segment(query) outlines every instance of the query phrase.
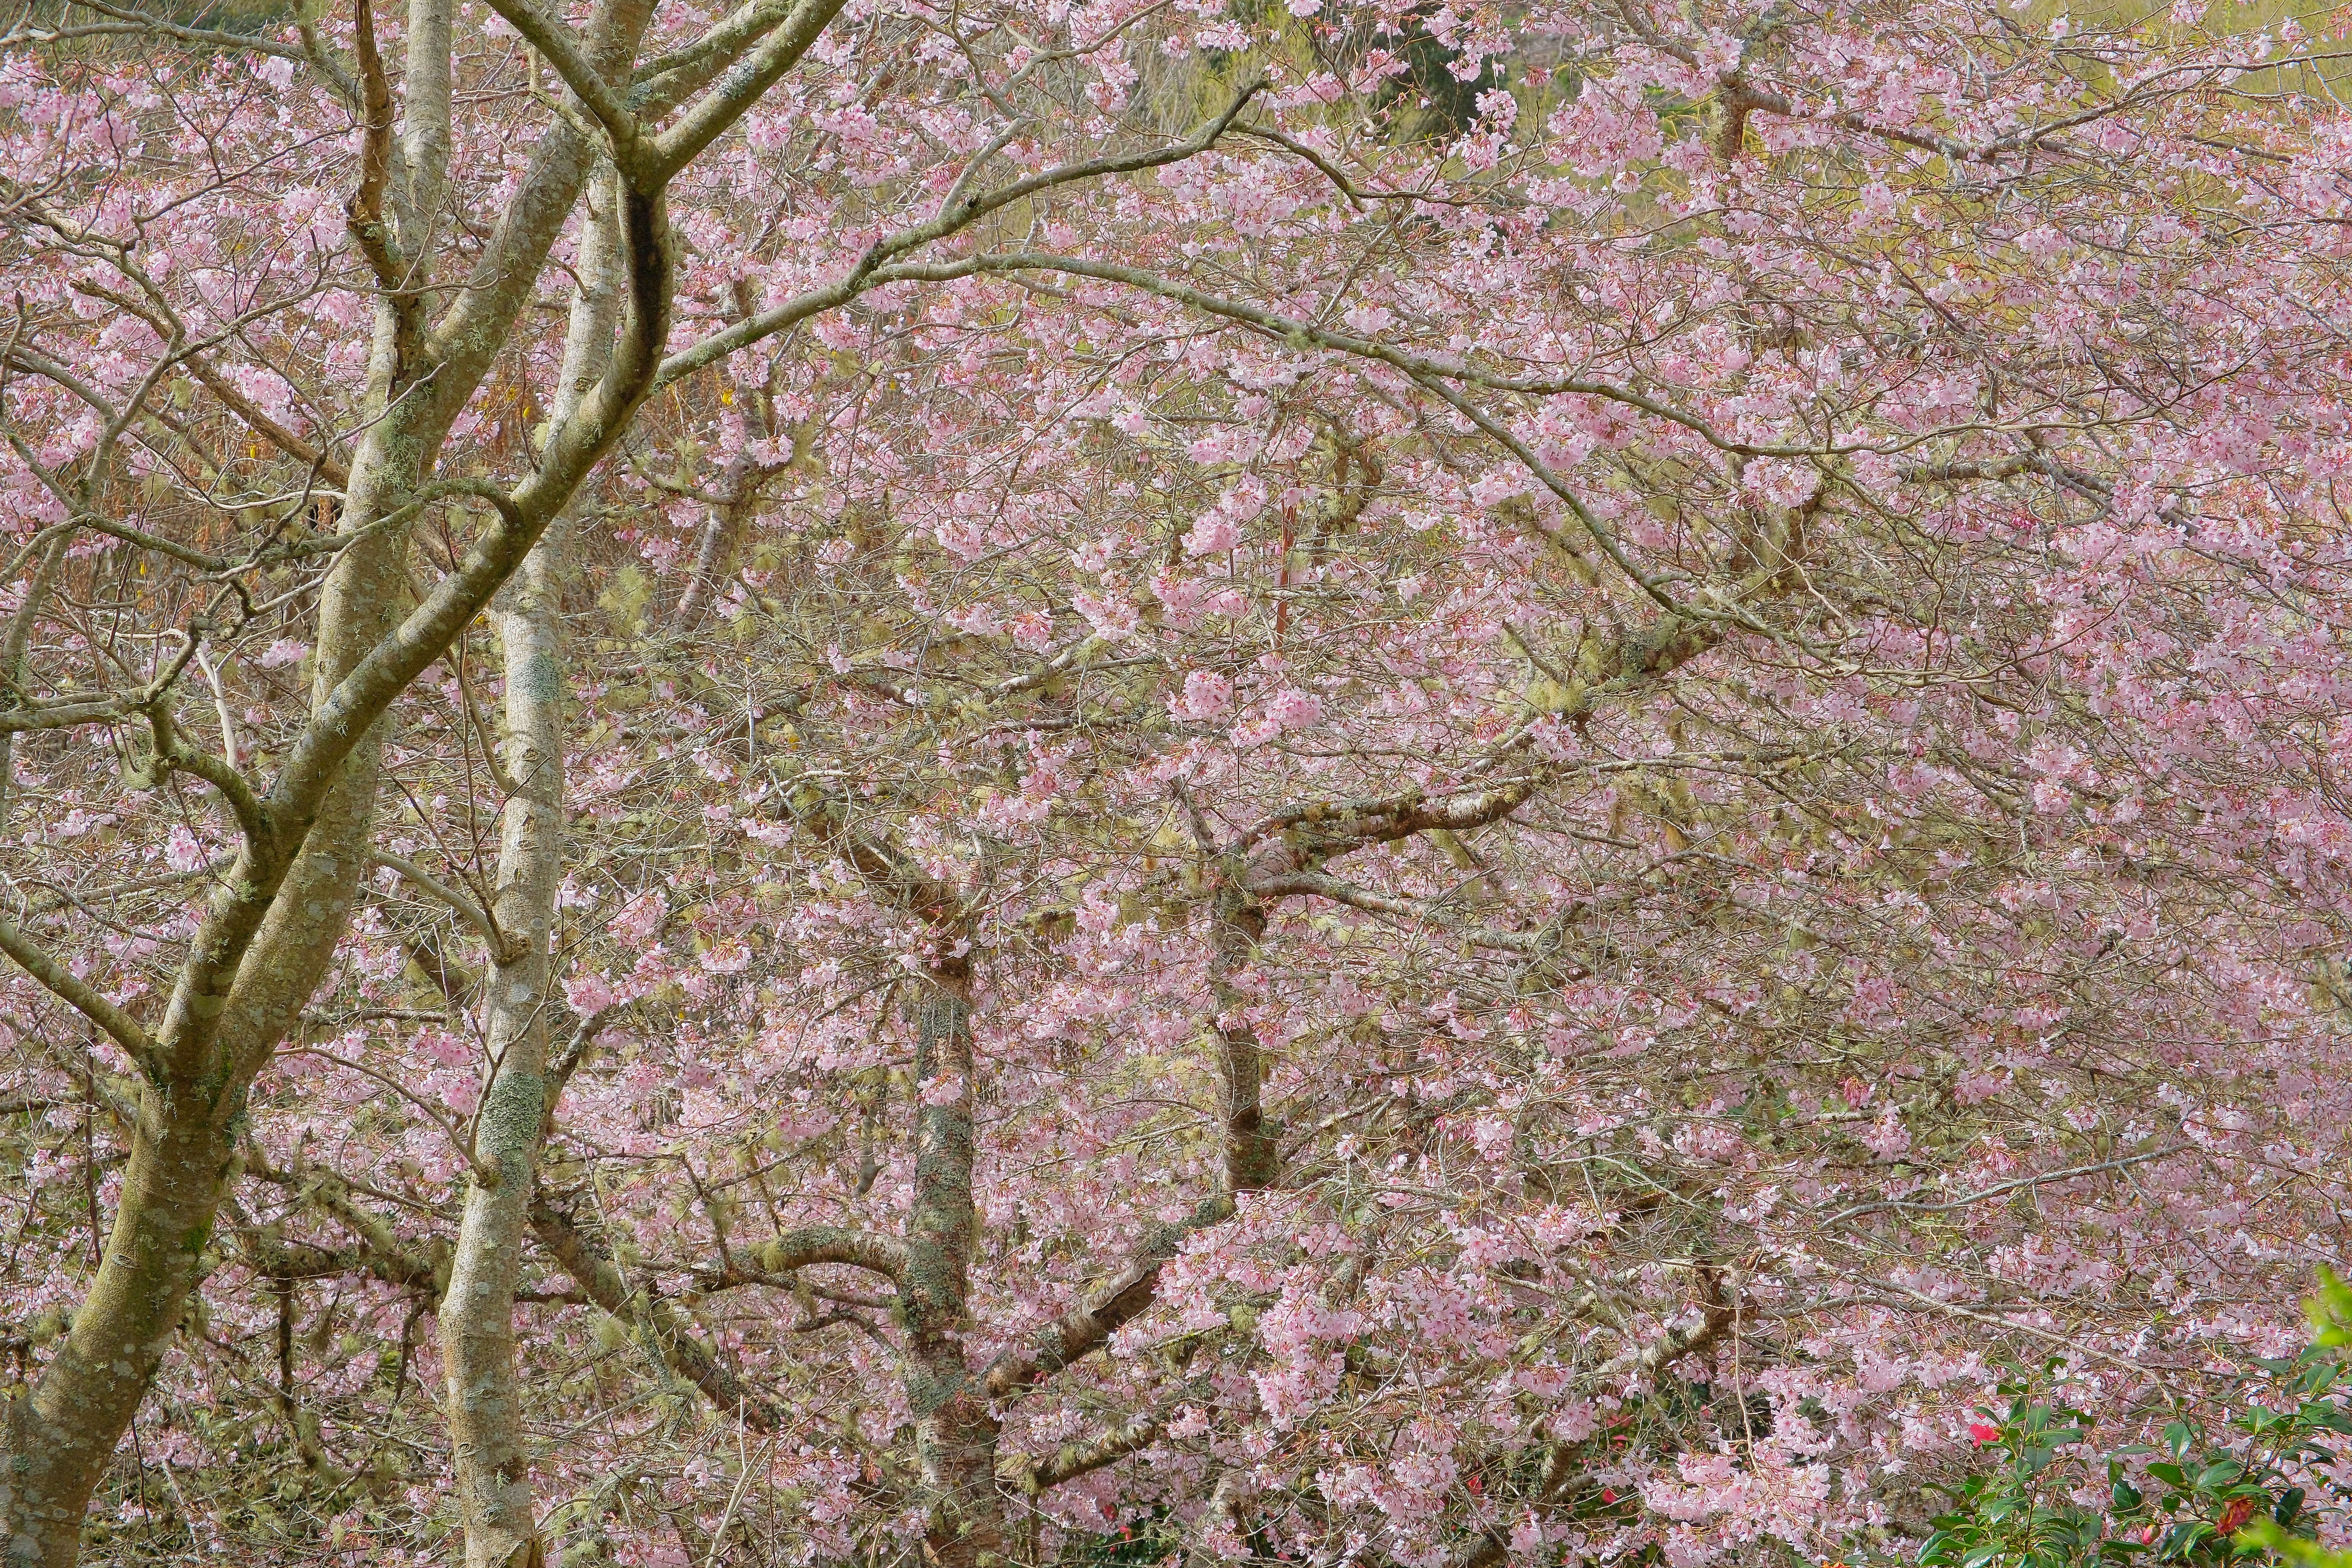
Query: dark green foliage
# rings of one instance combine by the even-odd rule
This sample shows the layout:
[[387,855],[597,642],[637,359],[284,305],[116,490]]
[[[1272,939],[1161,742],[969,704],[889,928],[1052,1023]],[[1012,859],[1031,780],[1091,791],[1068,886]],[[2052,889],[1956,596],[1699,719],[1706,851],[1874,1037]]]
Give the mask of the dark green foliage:
[[1423,5],[1410,14],[1406,31],[1397,48],[1410,68],[1395,83],[1381,108],[1390,110],[1414,139],[1449,139],[1462,134],[1476,117],[1476,97],[1502,84],[1496,61],[1483,60],[1478,75],[1465,81],[1452,69],[1461,54],[1444,45],[1428,32],[1424,20],[1436,7]]
[[[1965,1481],[1918,1555],[1928,1568],[2080,1568],[2132,1563],[2212,1565],[2276,1561],[2275,1542],[2310,1534],[2308,1500],[2287,1467],[2333,1457],[2324,1438],[2352,1432],[2352,1415],[2345,1406],[2347,1365],[2332,1346],[2321,1346],[2291,1360],[2260,1360],[2252,1380],[2259,1393],[2218,1436],[2186,1419],[2168,1424],[2160,1447],[2129,1447],[2105,1452],[2091,1442],[2086,1416],[2045,1394],[2056,1367],[2000,1385],[2007,1407],[1985,1410],[1977,1429],[1981,1445],[2000,1464]],[[2103,1475],[2097,1504],[2076,1501]],[[2273,1531],[2248,1534],[2258,1521],[2270,1521]]]
[[1151,1568],[1181,1555],[1183,1542],[1179,1524],[1160,1509],[1107,1534],[1074,1537],[1064,1543],[1058,1561],[1067,1568]]

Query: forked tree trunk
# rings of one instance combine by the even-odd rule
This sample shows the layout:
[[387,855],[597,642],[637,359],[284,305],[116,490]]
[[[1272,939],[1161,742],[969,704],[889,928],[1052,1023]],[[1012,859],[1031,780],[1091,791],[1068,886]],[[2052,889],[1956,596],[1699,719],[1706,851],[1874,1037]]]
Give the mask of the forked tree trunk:
[[[268,845],[255,847],[219,889],[175,985],[142,1102],[114,1222],[97,1278],[75,1312],[71,1331],[30,1388],[0,1410],[0,1559],[14,1568],[64,1568],[77,1561],[82,1517],[187,1308],[231,1171],[233,1131],[251,1084],[327,972],[367,872],[386,715],[392,700],[455,635],[403,619],[410,590],[406,526],[374,526],[409,503],[454,417],[496,353],[588,171],[584,140],[561,121],[548,136],[515,208],[528,219],[488,262],[492,282],[465,298],[456,313],[488,311],[491,320],[467,319],[431,375],[443,401],[414,395],[413,334],[390,300],[380,301],[371,371],[370,424],[352,461],[340,528],[353,540],[338,556],[321,596],[310,724],[269,794],[296,787],[297,813],[270,822]],[[614,418],[566,456],[564,497],[625,421]],[[401,670],[343,706],[329,700],[373,655],[378,671]],[[289,784],[308,757],[337,758],[321,794]],[[667,292],[646,334],[656,342],[667,329]],[[269,859],[295,845],[291,862]]]
[[[75,1312],[70,1331],[30,1392],[11,1401],[0,1426],[0,1525],[8,1564],[66,1568],[77,1559],[84,1511],[181,1321],[199,1275],[233,1164],[234,1130],[254,1075],[294,1021],[329,967],[364,878],[379,774],[382,733],[371,731],[350,754],[240,965],[218,1022],[217,1044],[193,1061],[173,1061],[144,1087],[111,1231],[96,1279]],[[391,530],[359,542],[341,554],[322,598],[316,687],[320,697],[396,624],[406,585],[404,533]],[[353,530],[397,503],[367,503],[366,468],[355,475],[344,527]],[[370,444],[379,475],[403,453],[389,442]],[[405,487],[379,480],[373,494],[400,493]]]

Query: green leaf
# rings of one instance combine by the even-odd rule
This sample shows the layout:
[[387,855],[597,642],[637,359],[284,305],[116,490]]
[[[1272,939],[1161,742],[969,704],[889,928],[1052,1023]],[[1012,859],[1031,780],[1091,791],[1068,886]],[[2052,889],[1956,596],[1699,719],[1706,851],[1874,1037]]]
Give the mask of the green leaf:
[[2188,1556],[2200,1540],[2211,1534],[2211,1526],[2203,1521],[2189,1521],[2176,1526],[2165,1535],[2159,1548],[2159,1555],[2168,1558]]
[[2352,1289],[2324,1265],[2318,1270],[2318,1293],[2305,1303],[2305,1311],[2315,1329],[2316,1343],[2325,1346],[2352,1345]]

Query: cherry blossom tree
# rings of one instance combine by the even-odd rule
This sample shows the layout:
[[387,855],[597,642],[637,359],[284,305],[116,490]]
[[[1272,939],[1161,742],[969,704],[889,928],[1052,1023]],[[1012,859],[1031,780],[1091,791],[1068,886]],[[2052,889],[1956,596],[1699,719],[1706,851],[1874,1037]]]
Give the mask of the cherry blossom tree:
[[376,1562],[1392,1561],[1417,1566],[1908,1554],[2006,1363],[2054,1359],[2110,1447],[2230,1393],[2247,1355],[2293,1346],[2313,1266],[2345,1255],[2343,659],[2346,133],[2324,41],[2172,15],[2116,21],[1977,6],[1067,6],[497,5],[178,20],[91,0],[18,22],[5,54],[11,538],[5,764],[12,1373],[0,1489],[17,1560],[210,1551]]

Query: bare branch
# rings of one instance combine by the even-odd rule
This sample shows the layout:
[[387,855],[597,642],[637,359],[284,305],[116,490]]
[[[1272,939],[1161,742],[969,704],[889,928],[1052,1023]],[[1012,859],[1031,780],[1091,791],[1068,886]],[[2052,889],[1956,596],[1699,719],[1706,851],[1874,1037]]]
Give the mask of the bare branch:
[[103,698],[0,710],[0,734],[76,727],[88,724],[118,722],[139,714],[147,699],[144,692],[120,692]]
[[950,279],[978,272],[1049,271],[1117,283],[1255,328],[1299,347],[1318,347],[1383,363],[1412,377],[1433,377],[1496,391],[1536,395],[1584,395],[1618,403],[1687,428],[1718,450],[1742,456],[1794,458],[1842,454],[1871,449],[1868,444],[1783,445],[1745,442],[1724,436],[1700,417],[1616,384],[1564,374],[1507,375],[1484,370],[1457,357],[1423,354],[1351,333],[1336,331],[1244,301],[1176,283],[1139,268],[1054,253],[1016,251],[982,254],[939,265],[936,273],[912,264],[900,268],[898,277]]
[[393,152],[394,107],[391,90],[376,45],[371,0],[354,0],[355,46],[364,118],[360,184],[345,204],[348,226],[380,282],[386,289],[398,290],[403,285],[403,268],[392,247],[383,221],[383,197],[389,180]]
[[1429,925],[1475,945],[1533,955],[1543,952],[1548,945],[1543,932],[1511,931],[1469,925],[1428,900],[1382,894],[1319,872],[1303,871],[1263,879],[1253,883],[1250,889],[1261,898],[1304,895],[1319,897],[1362,910]]
[[384,850],[372,851],[373,861],[398,873],[404,880],[464,918],[488,943],[496,963],[508,963],[516,961],[515,945],[499,931],[488,908],[438,879],[409,858]]
[[199,645],[191,638],[179,662],[152,684],[141,707],[148,721],[158,765],[192,773],[211,784],[228,804],[248,845],[259,842],[269,834],[269,818],[252,785],[233,763],[187,742],[179,732],[171,714],[170,691]]
[[1161,1226],[1149,1237],[1129,1265],[1091,1305],[1076,1305],[1045,1328],[1024,1352],[1004,1354],[990,1368],[984,1383],[990,1397],[1001,1400],[1037,1384],[1107,1344],[1111,1335],[1149,1309],[1155,1299],[1160,1272],[1191,1233],[1230,1217],[1234,1211],[1230,1196],[1221,1193],[1202,1202],[1183,1224]]
[[998,1476],[1031,1497],[1076,1479],[1143,1449],[1160,1438],[1165,1423],[1156,1415],[1138,1415],[1087,1440],[1064,1444],[1048,1457],[1009,1456],[998,1463]]
[[877,240],[846,276],[833,284],[807,291],[767,311],[752,316],[671,357],[662,368],[664,384],[741,348],[784,331],[813,315],[846,302],[866,289],[898,280],[943,280],[991,269],[981,258],[922,267],[887,265],[896,258],[955,233],[982,216],[1045,190],[1075,182],[1163,166],[1199,155],[1230,130],[1236,116],[1266,84],[1262,79],[1247,83],[1223,111],[1185,142],[1150,151],[1062,164],[942,207],[933,218]]
[[[685,111],[668,130],[656,138],[645,163],[644,176],[656,184],[667,181],[759,101],[768,89],[800,60],[842,8],[845,0],[799,0],[780,26],[705,97]],[[507,4],[520,4],[523,0],[503,0]]]
[[304,1046],[290,1053],[309,1056],[368,1078],[404,1100],[444,1133],[475,1180],[494,1184],[499,1173],[482,1163],[460,1124],[437,1104],[421,1095],[400,1079],[361,1062],[317,1047]]
[[[1708,1347],[1738,1320],[1738,1305],[1724,1295],[1718,1276],[1704,1268],[1701,1275],[1710,1297],[1699,1322],[1668,1330],[1654,1342],[1618,1357],[1587,1377],[1589,1382],[1604,1382],[1635,1372],[1651,1372]],[[1556,1508],[1600,1487],[1580,1463],[1583,1445],[1553,1439],[1547,1428],[1538,1429],[1543,1466],[1531,1494],[1519,1506]],[[1508,1524],[1493,1525],[1452,1562],[1451,1568],[1496,1568],[1508,1552]]]
[[642,1323],[648,1347],[674,1373],[702,1391],[719,1410],[734,1414],[753,1431],[776,1431],[782,1423],[782,1412],[765,1396],[748,1389],[703,1341],[676,1305],[630,1283],[585,1231],[545,1197],[534,1197],[530,1216],[533,1231],[545,1249],[604,1311],[625,1322]]
[[566,26],[542,14],[531,0],[488,0],[489,5],[535,48],[603,127],[610,142],[616,165],[632,186],[647,192],[657,187],[673,169],[656,174],[656,164],[642,156],[642,133],[638,120],[623,95],[616,91],[572,37]]
[[1285,809],[1253,825],[1239,837],[1236,847],[1255,845],[1279,835],[1298,833],[1321,855],[1335,855],[1372,843],[1390,842],[1434,829],[1460,831],[1485,826],[1507,817],[1531,798],[1545,781],[1544,773],[1528,773],[1480,789],[1430,797],[1417,791],[1391,797],[1339,802],[1318,802]]
[[388,1221],[359,1204],[347,1180],[331,1169],[298,1163],[294,1170],[274,1168],[258,1146],[248,1146],[245,1163],[246,1173],[287,1191],[293,1201],[320,1208],[361,1241],[352,1257],[361,1269],[388,1283],[438,1298],[447,1263],[447,1243],[436,1237],[423,1244],[424,1251],[403,1241]]
[[112,1037],[143,1070],[152,1072],[155,1055],[154,1044],[143,1027],[29,939],[11,921],[0,919],[0,948],[28,974],[82,1014]]
[[1612,530],[1596,516],[1561,476],[1501,423],[1435,376],[1416,375],[1415,382],[1451,405],[1492,439],[1510,451],[1525,469],[1572,511],[1588,533],[1632,581],[1664,611],[1671,616],[1690,613],[1665,592],[1659,583],[1633,563]]
[[1882,1200],[1853,1206],[1828,1216],[1822,1225],[1837,1225],[1860,1216],[1882,1212],[1943,1213],[1963,1208],[2022,1189],[2034,1188],[2044,1183],[2064,1181],[2141,1163],[2189,1151],[2194,1145],[2179,1142],[2105,1161],[2016,1178],[1944,1202],[1922,1202],[1905,1199]]
[[[128,7],[115,5],[105,0],[72,0],[73,5],[118,20],[127,26],[112,28],[99,26],[58,30],[58,37],[92,36],[103,33],[130,33],[167,37],[183,42],[215,47],[244,50],[300,61],[306,58],[304,51],[267,37],[185,25]],[[39,37],[48,35],[43,34],[18,34],[20,37]]]

